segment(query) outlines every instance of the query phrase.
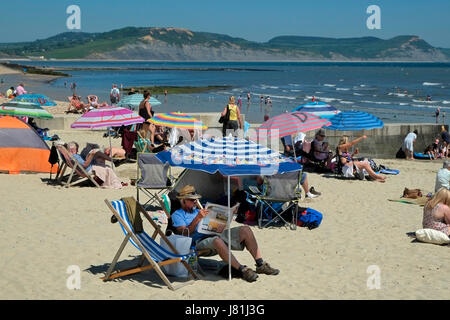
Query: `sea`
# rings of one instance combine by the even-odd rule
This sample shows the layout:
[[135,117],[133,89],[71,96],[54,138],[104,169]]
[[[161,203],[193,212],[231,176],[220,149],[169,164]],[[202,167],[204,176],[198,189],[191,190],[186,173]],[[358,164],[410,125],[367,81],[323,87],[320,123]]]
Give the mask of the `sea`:
[[[235,96],[236,102],[241,96],[242,104],[241,111],[249,123],[262,123],[265,116],[271,117],[291,110],[314,99],[327,103],[342,111],[351,110],[359,110],[371,113],[387,123],[403,122],[408,123],[436,123],[435,110],[440,107],[439,122],[448,123],[446,116],[450,118],[450,63],[366,62],[171,62],[125,61],[16,61],[16,63],[51,68],[78,68],[64,72],[71,74],[71,77],[61,77],[34,90],[59,100],[66,100],[71,93],[70,84],[76,82],[76,92],[83,97],[94,93],[103,101],[109,102],[109,92],[113,83],[121,87],[156,86],[231,86],[225,90],[215,90],[203,93],[180,94],[154,95],[162,104],[154,107],[155,112],[221,112],[226,104],[230,96]],[[426,101],[427,96],[431,96],[431,101]],[[271,102],[267,103],[266,97],[270,97]],[[250,101],[246,99],[250,92]]]

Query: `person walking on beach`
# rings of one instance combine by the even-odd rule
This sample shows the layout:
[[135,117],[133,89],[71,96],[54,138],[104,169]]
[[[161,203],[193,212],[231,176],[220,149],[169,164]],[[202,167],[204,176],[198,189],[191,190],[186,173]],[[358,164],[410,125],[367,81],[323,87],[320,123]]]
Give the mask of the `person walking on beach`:
[[240,94],[238,100],[238,105],[241,110],[242,107],[242,99]]
[[111,105],[113,105],[117,104],[120,100],[120,93],[118,87],[117,89],[117,85],[113,84],[112,87],[110,94],[110,97]]
[[437,107],[435,112],[436,118],[436,123],[438,123],[440,111],[440,107]]
[[229,102],[225,107],[221,114],[221,116],[225,116],[229,111],[229,120],[223,123],[223,136],[227,136],[227,132],[230,128],[232,130],[232,134],[234,137],[238,137],[237,136],[238,129],[242,129],[243,127],[240,111],[238,107],[235,103],[235,98],[236,97],[232,96],[229,98]]
[[257,280],[258,274],[273,275],[278,275],[280,271],[271,267],[268,263],[263,260],[261,252],[252,229],[247,226],[239,226],[230,229],[231,239],[231,249],[241,251],[247,249],[255,261],[256,270],[241,264],[231,253],[231,261],[229,261],[228,236],[228,230],[224,230],[220,235],[205,235],[197,231],[197,227],[201,220],[209,215],[209,210],[201,208],[197,208],[201,195],[197,194],[194,186],[190,185],[186,185],[180,191],[177,197],[181,203],[181,208],[177,210],[171,215],[174,228],[178,234],[186,234],[186,229],[188,230],[187,234],[192,238],[197,250],[204,250],[208,249],[218,254],[221,259],[241,274],[243,279],[249,282],[253,282]]
[[250,104],[251,96],[249,91],[247,94],[247,103]]
[[151,104],[149,102],[151,96],[150,92],[146,90],[143,94],[144,100],[141,101],[139,105],[139,115],[146,121],[152,117],[154,113],[152,110]]
[[418,133],[417,129],[412,132],[408,133],[408,134],[405,138],[403,143],[402,150],[405,152],[407,161],[408,160],[414,160],[413,146],[415,141],[416,141]]

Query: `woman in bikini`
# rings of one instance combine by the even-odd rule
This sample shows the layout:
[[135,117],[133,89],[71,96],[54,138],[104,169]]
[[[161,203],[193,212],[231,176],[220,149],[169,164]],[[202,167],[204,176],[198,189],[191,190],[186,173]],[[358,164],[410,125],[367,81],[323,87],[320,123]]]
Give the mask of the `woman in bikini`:
[[152,108],[149,102],[151,96],[150,92],[146,91],[145,90],[143,94],[144,100],[141,101],[139,107],[139,115],[144,118],[145,121],[151,118],[152,116]]
[[375,173],[367,160],[361,161],[354,160],[353,156],[359,152],[357,148],[354,153],[350,154],[348,150],[352,146],[367,138],[365,135],[352,141],[349,141],[348,137],[344,136],[340,139],[336,152],[341,165],[342,165],[342,172],[345,177],[354,177],[354,173],[362,174],[364,169],[368,173],[370,177],[379,182],[385,182],[385,177],[381,175]]

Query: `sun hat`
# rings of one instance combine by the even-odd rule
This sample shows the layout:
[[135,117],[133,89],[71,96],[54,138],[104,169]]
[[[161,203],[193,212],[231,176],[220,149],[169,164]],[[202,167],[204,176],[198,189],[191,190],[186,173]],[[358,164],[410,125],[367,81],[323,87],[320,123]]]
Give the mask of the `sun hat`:
[[178,199],[200,199],[201,197],[201,195],[197,194],[195,189],[196,188],[191,185],[186,185],[180,190],[178,195],[177,196]]

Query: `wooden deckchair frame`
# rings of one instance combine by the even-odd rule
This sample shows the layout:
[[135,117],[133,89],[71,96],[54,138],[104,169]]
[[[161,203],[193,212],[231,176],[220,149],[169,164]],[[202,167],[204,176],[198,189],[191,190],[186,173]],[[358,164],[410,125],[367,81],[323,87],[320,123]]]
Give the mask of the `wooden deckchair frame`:
[[[104,281],[108,281],[120,277],[137,273],[148,270],[154,269],[158,275],[168,287],[169,289],[174,290],[178,289],[191,283],[195,280],[199,279],[198,275],[194,272],[188,263],[180,258],[171,259],[159,262],[154,261],[151,257],[149,253],[142,244],[134,233],[123,220],[118,212],[114,208],[109,200],[105,198],[105,202],[108,207],[127,232],[127,234],[121,244],[106,274],[102,279]],[[117,270],[113,273],[115,267],[119,258],[130,238],[134,241],[141,251],[142,255],[137,265],[133,267],[121,270]],[[181,262],[194,280],[174,286],[169,280],[163,272],[160,267],[166,265],[178,262]],[[154,241],[158,234],[167,244],[174,254],[179,254],[179,253],[161,230],[161,229],[153,220],[139,202],[136,201],[136,207],[139,213],[143,214],[155,230],[151,236]],[[142,266],[146,259],[150,265]]]
[[[101,186],[95,181],[94,177],[95,175],[88,173],[85,169],[68,151],[63,145],[56,145],[56,148],[62,159],[62,165],[58,166],[58,170],[57,174],[55,178],[58,183],[62,183],[62,179],[69,176],[65,184],[65,187],[73,186],[82,182],[87,179],[91,181],[97,188]],[[63,175],[68,167],[72,169],[70,173],[65,176]],[[76,181],[72,182],[75,173],[75,179],[78,177]]]

